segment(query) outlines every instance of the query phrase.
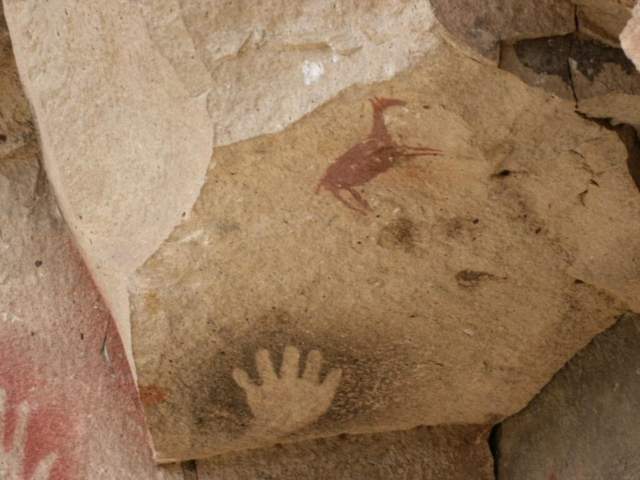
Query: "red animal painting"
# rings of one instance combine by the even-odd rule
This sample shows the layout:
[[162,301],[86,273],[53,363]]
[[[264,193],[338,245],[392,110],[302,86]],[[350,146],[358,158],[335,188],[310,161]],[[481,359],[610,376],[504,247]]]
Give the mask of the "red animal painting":
[[[388,131],[385,123],[384,112],[387,108],[395,106],[404,106],[406,102],[396,99],[374,97],[370,100],[373,110],[373,124],[369,135],[335,160],[328,168],[316,187],[316,194],[323,188],[330,192],[341,202],[349,208],[364,214],[370,209],[369,204],[355,188],[366,183],[392,167],[402,159],[421,156],[437,156],[443,153],[439,150],[426,147],[402,145],[395,142]],[[346,200],[340,193],[344,190],[350,194],[355,205]]]

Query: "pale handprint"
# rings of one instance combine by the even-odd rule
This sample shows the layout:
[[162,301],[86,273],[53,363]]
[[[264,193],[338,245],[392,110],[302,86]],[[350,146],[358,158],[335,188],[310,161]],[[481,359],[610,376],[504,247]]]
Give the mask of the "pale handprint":
[[[12,447],[5,451],[2,440],[0,443],[0,479],[5,480],[27,480],[24,473],[25,459],[25,453],[27,426],[29,413],[29,407],[25,401],[18,406],[18,415],[12,441]],[[54,463],[56,459],[56,454],[49,454],[38,463],[35,471],[31,477],[31,480],[48,480]],[[6,392],[0,388],[0,439],[5,439],[6,401]]]
[[233,370],[233,379],[246,393],[247,401],[254,418],[248,435],[267,438],[283,436],[307,426],[316,420],[328,410],[332,402],[341,378],[342,370],[333,368],[321,383],[320,374],[323,360],[320,351],[314,350],[308,354],[305,368],[301,378],[299,374],[300,351],[295,347],[287,346],[284,351],[279,377],[275,371],[268,350],[259,350],[256,355],[256,366],[261,381],[260,385],[254,384],[244,370],[237,368]]

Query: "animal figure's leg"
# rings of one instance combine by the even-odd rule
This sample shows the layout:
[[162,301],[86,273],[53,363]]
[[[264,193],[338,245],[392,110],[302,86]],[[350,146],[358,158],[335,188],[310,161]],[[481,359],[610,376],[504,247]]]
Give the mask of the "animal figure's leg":
[[436,155],[439,155],[443,153],[441,150],[427,147],[417,147],[405,145],[401,145],[400,148],[405,150],[407,151],[411,151],[429,153]]
[[397,154],[401,157],[406,158],[411,157],[432,156],[440,156],[441,154],[442,153],[424,152],[405,152],[401,151]]
[[349,191],[358,204],[365,210],[371,210],[371,209],[367,201],[361,196],[359,192],[353,188],[351,187],[345,187],[346,190]]
[[325,189],[326,187],[339,201],[352,210],[356,211],[362,214],[366,214],[367,213],[363,210],[354,206],[345,200],[340,194],[340,188],[336,187],[332,185],[325,185]]

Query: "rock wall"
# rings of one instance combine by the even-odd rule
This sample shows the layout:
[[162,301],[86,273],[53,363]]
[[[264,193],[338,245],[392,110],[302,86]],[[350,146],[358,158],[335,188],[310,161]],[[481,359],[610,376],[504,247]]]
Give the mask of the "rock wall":
[[[521,410],[575,352],[626,312],[639,309],[639,160],[636,127],[639,78],[616,41],[632,9],[628,2],[428,2],[383,0],[329,4],[320,1],[220,4],[197,1],[128,2],[4,0],[19,68],[38,126],[45,169],[63,215],[113,316],[135,375],[157,461],[170,462],[280,444],[441,424],[487,425]],[[15,111],[0,148],[13,152],[34,137],[25,105]],[[409,459],[429,429],[381,441],[406,443]],[[340,440],[327,440],[311,448],[329,456]],[[304,451],[290,445],[271,469]],[[374,451],[375,437],[365,437],[363,450]],[[235,473],[235,466],[223,462],[212,468]],[[451,436],[436,430],[426,443]],[[485,453],[474,449],[479,465],[486,465]],[[454,439],[464,442],[475,435],[464,432]]]
[[414,431],[373,436],[347,437],[267,450],[258,455],[238,455],[221,459],[157,467],[148,444],[141,405],[117,329],[76,247],[41,166],[39,144],[29,108],[20,84],[3,15],[0,7],[0,205],[0,340],[0,437],[0,477],[4,480],[174,480],[248,478],[386,478],[395,471],[427,479],[492,478],[492,459],[486,442],[489,426],[423,428]]

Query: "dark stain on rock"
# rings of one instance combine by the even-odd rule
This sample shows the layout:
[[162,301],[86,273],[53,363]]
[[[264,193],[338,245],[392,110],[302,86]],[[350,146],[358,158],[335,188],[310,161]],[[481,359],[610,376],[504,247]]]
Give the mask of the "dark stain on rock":
[[417,230],[413,222],[406,218],[398,218],[382,228],[378,236],[377,244],[383,247],[392,249],[401,248],[407,250],[413,249]]
[[194,459],[189,461],[185,461],[180,464],[183,475],[184,480],[198,480],[197,462]]
[[514,48],[520,62],[527,67],[539,74],[553,75],[559,77],[567,84],[571,84],[571,77],[568,63],[568,59],[571,53],[575,36],[571,33],[570,35],[558,36],[535,39],[522,40],[515,43]]
[[577,62],[577,67],[580,72],[591,81],[601,72],[605,64],[614,64],[620,66],[624,72],[628,75],[636,74],[636,69],[632,62],[627,57],[622,49],[613,47],[596,40],[577,35],[572,47],[570,55],[571,59]]
[[139,387],[139,396],[142,403],[146,406],[153,406],[163,402],[166,400],[168,395],[166,390],[156,385],[149,385],[145,386],[141,385]]
[[639,191],[640,191],[640,140],[636,130],[632,127],[628,125],[622,125],[615,128],[619,137],[624,144],[627,150],[627,165],[629,173]]
[[0,134],[0,143],[5,143],[7,140],[8,139],[7,135],[4,134]]
[[[355,187],[363,185],[382,173],[388,170],[401,160],[412,157],[441,155],[441,151],[426,147],[402,145],[395,142],[388,131],[386,126],[383,111],[394,106],[403,106],[407,103],[401,100],[377,97],[370,100],[373,108],[373,124],[369,135],[335,160],[328,168],[316,187],[316,194],[323,188],[332,193],[338,200],[351,209],[364,214],[370,209],[369,204]],[[355,205],[340,196],[343,189],[351,195]]]
[[285,311],[275,309],[259,318],[247,320],[249,327],[243,331],[222,329],[218,333],[222,338],[222,343],[230,346],[203,359],[197,384],[191,387],[193,399],[192,414],[196,421],[196,427],[203,434],[213,428],[224,431],[233,436],[239,436],[249,427],[252,417],[244,392],[232,379],[232,372],[235,367],[245,370],[255,382],[260,383],[256,367],[256,352],[261,349],[269,350],[275,370],[279,370],[283,351],[287,345],[295,346],[301,352],[300,369],[304,368],[307,356],[311,350],[319,350],[323,357],[322,381],[331,368],[342,368],[342,378],[335,397],[329,410],[308,428],[333,431],[342,423],[378,411],[384,412],[392,400],[396,379],[408,375],[412,364],[410,360],[418,353],[408,344],[398,344],[386,337],[367,331],[367,338],[352,339],[319,329],[309,330],[301,327],[299,322]]
[[486,280],[498,279],[498,277],[490,273],[482,271],[468,270],[461,270],[454,276],[458,284],[459,285],[466,288],[470,287],[474,287],[478,285],[481,281]]
[[506,177],[511,176],[513,172],[511,170],[507,169],[503,169],[492,175],[494,177]]
[[566,35],[522,40],[515,43],[514,48],[520,62],[537,73],[558,76],[567,84],[571,86],[572,82],[569,60],[575,61],[578,69],[585,77],[592,81],[600,74],[606,64],[614,64],[620,66],[627,75],[637,75],[634,65],[626,56],[622,49],[610,46],[597,40],[575,33]]

